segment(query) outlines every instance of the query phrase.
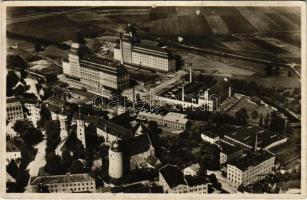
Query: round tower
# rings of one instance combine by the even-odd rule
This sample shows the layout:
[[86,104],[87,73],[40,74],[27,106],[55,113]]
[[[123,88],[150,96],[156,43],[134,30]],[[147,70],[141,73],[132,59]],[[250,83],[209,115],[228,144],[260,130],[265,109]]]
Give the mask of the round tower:
[[114,141],[116,142],[113,142],[109,150],[109,176],[114,179],[119,179],[123,177],[124,170],[123,163],[123,154],[122,152],[119,144],[118,141]]
[[65,139],[68,135],[68,119],[67,115],[66,115],[62,113],[60,115],[59,113],[60,129],[60,136],[61,140]]

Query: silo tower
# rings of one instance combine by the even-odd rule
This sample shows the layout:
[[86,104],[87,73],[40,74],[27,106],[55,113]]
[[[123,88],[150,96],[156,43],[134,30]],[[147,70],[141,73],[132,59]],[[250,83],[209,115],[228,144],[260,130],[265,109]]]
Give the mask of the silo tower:
[[61,140],[65,139],[68,135],[68,118],[66,114],[64,112],[64,108],[62,108],[62,110],[60,114],[57,116],[59,116],[60,126],[60,136]]
[[119,143],[117,142],[119,141],[116,141],[112,143],[110,148],[109,151],[109,176],[114,179],[118,179],[122,178],[124,173],[123,158],[123,154]]

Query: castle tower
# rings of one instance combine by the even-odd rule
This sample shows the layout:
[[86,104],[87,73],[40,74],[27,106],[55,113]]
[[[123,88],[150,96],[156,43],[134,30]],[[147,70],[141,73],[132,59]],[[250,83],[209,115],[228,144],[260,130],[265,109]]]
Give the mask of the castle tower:
[[60,136],[61,140],[65,139],[68,135],[68,119],[67,114],[66,116],[63,112],[64,111],[62,108],[62,112],[59,115],[60,127]]
[[114,141],[116,142],[113,142],[109,150],[109,176],[114,179],[118,179],[122,178],[124,173],[123,158],[123,154],[121,151],[120,145],[119,145],[118,141]]
[[85,135],[85,124],[84,120],[82,120],[80,112],[79,115],[76,121],[77,121],[77,138],[81,141],[84,148],[86,148]]

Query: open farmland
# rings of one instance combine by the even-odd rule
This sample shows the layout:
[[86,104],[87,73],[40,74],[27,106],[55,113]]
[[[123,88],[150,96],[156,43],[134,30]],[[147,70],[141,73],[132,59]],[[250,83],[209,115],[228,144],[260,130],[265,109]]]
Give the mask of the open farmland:
[[75,32],[77,29],[77,24],[75,23],[67,17],[63,15],[58,15],[60,16],[55,16],[37,19],[29,21],[11,24],[7,26],[7,30],[16,33],[23,35],[28,35],[49,40],[49,41],[60,42],[64,41],[69,40],[74,36]]
[[229,32],[227,27],[220,16],[206,16],[206,18],[212,30],[215,34],[228,34]]

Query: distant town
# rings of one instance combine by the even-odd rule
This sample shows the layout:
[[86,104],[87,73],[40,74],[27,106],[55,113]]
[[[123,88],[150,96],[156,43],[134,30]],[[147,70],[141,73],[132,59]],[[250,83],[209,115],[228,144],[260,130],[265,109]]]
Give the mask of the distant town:
[[122,7],[8,7],[7,11],[6,138],[6,193],[185,193],[208,194],[301,194],[301,139],[300,10],[293,7],[241,7],[142,7],[138,8]]

